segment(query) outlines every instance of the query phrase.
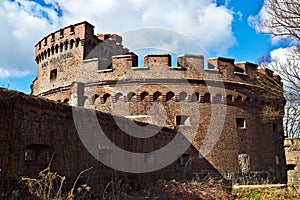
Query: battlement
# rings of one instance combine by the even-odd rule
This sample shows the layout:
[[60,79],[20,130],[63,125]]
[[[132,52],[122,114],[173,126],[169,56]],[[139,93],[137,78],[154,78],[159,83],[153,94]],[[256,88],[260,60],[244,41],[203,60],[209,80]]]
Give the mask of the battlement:
[[70,50],[76,51],[80,47],[85,47],[85,50],[79,50],[83,55],[85,57],[100,43],[106,40],[113,40],[116,44],[120,45],[122,42],[122,37],[116,34],[104,34],[98,33],[96,37],[94,34],[94,26],[89,23],[85,21],[83,22],[68,26],[51,33],[38,42],[35,46],[36,50],[35,57],[37,64],[41,63],[48,58],[57,54]]
[[142,70],[149,69],[156,66],[164,66],[170,70],[178,70],[183,72],[185,78],[198,79],[214,79],[217,77],[212,74],[219,74],[222,78],[223,81],[232,81],[244,83],[257,83],[258,75],[261,74],[270,78],[272,78],[279,83],[281,80],[279,76],[273,74],[272,70],[266,69],[258,69],[258,65],[253,63],[247,62],[237,62],[233,59],[220,57],[208,59],[208,66],[206,69],[204,66],[204,55],[198,55],[186,54],[177,57],[177,66],[171,66],[171,62],[172,58],[170,54],[148,54],[144,56],[144,66],[137,66],[138,60],[138,56],[133,53],[125,55],[115,56],[112,57],[112,71],[118,71],[120,65],[126,66],[127,71],[131,69],[138,70]]

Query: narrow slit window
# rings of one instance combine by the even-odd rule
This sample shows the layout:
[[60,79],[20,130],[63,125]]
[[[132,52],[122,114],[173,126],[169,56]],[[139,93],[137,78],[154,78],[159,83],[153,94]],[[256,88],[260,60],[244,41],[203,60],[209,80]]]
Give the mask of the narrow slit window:
[[74,25],[71,25],[70,28],[70,34],[74,34],[75,33],[74,30]]
[[60,38],[63,38],[64,36],[64,30],[62,29],[60,29]]

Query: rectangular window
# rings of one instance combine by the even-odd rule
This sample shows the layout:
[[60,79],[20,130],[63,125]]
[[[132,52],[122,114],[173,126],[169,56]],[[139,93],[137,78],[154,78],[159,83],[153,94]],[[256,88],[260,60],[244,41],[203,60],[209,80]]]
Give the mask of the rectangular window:
[[52,33],[51,36],[51,42],[53,42],[55,38],[54,37],[54,33]]
[[55,80],[57,77],[57,69],[53,69],[52,71],[51,69],[50,76],[50,80]]
[[190,126],[190,117],[185,115],[178,115],[180,116],[176,116],[176,125],[179,126]]
[[71,25],[70,28],[70,35],[75,33],[74,30],[74,25]]
[[60,29],[60,38],[63,38],[64,36],[64,29]]
[[245,129],[246,127],[246,120],[243,118],[236,118],[236,124],[237,128],[241,129]]
[[48,45],[47,44],[47,37],[45,37],[44,40],[44,46]]

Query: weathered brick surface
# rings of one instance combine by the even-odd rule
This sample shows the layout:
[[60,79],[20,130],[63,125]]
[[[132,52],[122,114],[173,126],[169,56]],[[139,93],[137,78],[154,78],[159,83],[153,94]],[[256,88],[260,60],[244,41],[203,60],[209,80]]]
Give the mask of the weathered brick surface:
[[294,138],[296,139],[285,139],[285,145],[284,143],[286,159],[286,163],[288,167],[287,176],[288,174],[288,184],[294,185],[297,190],[300,191],[300,150],[300,139],[298,138]]

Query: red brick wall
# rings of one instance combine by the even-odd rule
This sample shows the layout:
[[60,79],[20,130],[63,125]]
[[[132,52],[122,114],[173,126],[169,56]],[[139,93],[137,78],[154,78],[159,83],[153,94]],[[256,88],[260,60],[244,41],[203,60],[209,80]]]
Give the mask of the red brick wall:
[[[90,155],[82,144],[74,125],[71,107],[66,105],[24,95],[14,91],[1,90],[0,95],[0,126],[0,150],[1,154],[0,163],[2,179],[15,179],[24,175],[35,176],[38,171],[47,165],[51,156],[55,152],[53,163],[53,169],[73,180],[83,170],[93,165],[94,169],[86,175],[96,184],[104,181],[98,177],[108,177],[114,172],[99,162]],[[207,122],[211,116],[206,114],[201,117],[200,128],[193,144],[186,152],[193,158],[191,164],[186,168],[178,165],[177,160],[171,165],[157,172],[153,172],[153,176],[170,178],[181,177],[184,173],[204,173],[213,171],[222,174],[236,182],[241,172],[238,162],[238,154],[250,154],[250,171],[254,173],[259,172],[268,172],[272,181],[285,182],[283,165],[284,159],[280,146],[274,135],[270,130],[272,124],[262,124],[257,116],[259,109],[255,108],[251,109],[241,106],[232,105],[227,107],[225,127],[217,143],[209,154],[200,160],[197,150],[207,130]],[[157,135],[148,139],[140,139],[131,137],[121,131],[115,123],[111,115],[102,113],[98,113],[99,122],[104,131],[113,142],[121,148],[136,152],[149,152],[158,149],[171,141],[177,130],[165,128]],[[40,150],[47,149],[46,157],[29,160],[25,160],[25,152],[31,145],[41,146]],[[244,117],[247,121],[247,130],[236,130],[235,117]],[[203,104],[201,108],[201,113],[209,113],[211,104]],[[279,155],[280,165],[275,164],[275,155]],[[142,179],[142,175],[134,175],[133,177]],[[143,174],[148,177],[152,174]],[[82,112],[94,112],[88,110]]]

